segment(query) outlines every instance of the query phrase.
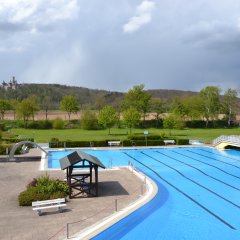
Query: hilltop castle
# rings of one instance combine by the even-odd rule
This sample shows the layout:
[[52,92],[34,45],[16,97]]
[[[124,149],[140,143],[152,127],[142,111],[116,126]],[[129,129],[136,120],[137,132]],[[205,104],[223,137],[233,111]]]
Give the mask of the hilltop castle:
[[4,80],[0,86],[0,89],[8,90],[10,89],[15,90],[21,85],[17,83],[17,81],[13,75],[12,80],[10,80],[7,84]]

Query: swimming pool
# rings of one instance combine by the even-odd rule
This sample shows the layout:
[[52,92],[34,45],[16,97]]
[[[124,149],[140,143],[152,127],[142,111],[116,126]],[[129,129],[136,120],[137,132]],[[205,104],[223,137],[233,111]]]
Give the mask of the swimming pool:
[[[107,166],[127,165],[129,160],[139,169],[153,179],[157,184],[159,189],[156,197],[144,206],[93,238],[92,239],[185,239],[193,240],[196,239],[218,239],[222,240],[229,239],[234,240],[240,239],[240,153],[235,150],[219,151],[215,149],[204,147],[195,147],[193,148],[167,148],[137,149],[105,150],[87,150],[85,151],[97,157]],[[50,152],[50,160],[48,166],[57,168],[57,161],[55,157],[55,153]],[[70,154],[62,152],[61,154]]]

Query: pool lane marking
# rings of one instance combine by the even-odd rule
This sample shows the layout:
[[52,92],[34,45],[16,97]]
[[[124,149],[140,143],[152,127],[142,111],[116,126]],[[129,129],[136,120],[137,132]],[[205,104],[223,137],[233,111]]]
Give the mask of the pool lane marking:
[[[222,196],[216,192],[203,185],[188,177],[184,174],[175,168],[166,164],[159,160],[143,152],[139,152],[146,156],[156,161],[173,170],[179,174],[186,179],[199,186],[206,190],[215,195],[221,199],[236,207],[240,209],[240,205],[237,204]],[[162,155],[166,155],[164,156],[171,158],[167,155],[164,154]]]
[[229,163],[228,163],[224,161],[219,160],[212,157],[207,156],[196,152],[189,150],[185,150],[190,152],[198,155],[201,156],[211,159],[215,161],[221,162],[227,165],[234,167],[238,169],[240,169],[240,167],[237,166],[233,164]]
[[145,164],[141,162],[127,153],[125,151],[124,154],[131,158],[140,164],[144,166],[148,169],[154,173],[162,180],[173,188],[180,193],[189,199],[197,205],[203,209],[217,219],[230,228],[234,230],[238,230],[236,228],[226,221],[213,212],[203,205],[186,193],[184,192],[173,184],[164,178],[158,173],[154,170]]
[[218,167],[211,164],[207,163],[195,158],[189,156],[182,153],[177,153],[179,154],[186,157],[191,158],[193,160],[200,162],[204,164],[212,167],[217,169],[222,172],[223,172],[228,175],[236,178],[240,179],[240,177],[239,177],[224,170]]
[[240,162],[240,160],[238,160],[235,158],[229,156],[225,156],[218,153],[214,153],[210,151],[208,151],[204,149],[199,149],[199,150],[210,153],[211,154],[217,155],[222,157],[227,158]]
[[[236,190],[240,191],[240,189],[236,187],[221,180],[210,175],[206,173],[200,169],[188,163],[186,163],[171,156],[167,155],[165,156],[167,156],[174,160],[179,162],[183,164],[193,168],[200,172],[206,176],[215,180],[219,182]],[[171,152],[173,152],[177,154],[181,154],[176,151],[172,150],[171,150]],[[166,155],[158,151],[154,151],[160,154],[164,155]],[[191,157],[188,157],[187,155],[187,157],[191,159]]]

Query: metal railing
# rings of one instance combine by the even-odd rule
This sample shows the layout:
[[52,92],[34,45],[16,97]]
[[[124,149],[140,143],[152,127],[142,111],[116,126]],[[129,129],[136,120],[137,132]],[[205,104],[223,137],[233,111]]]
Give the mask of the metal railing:
[[213,140],[212,145],[214,145],[214,146],[222,142],[228,142],[236,144],[240,144],[240,135],[222,135],[217,138]]
[[104,217],[110,216],[112,214],[120,211],[126,207],[139,199],[137,196],[143,196],[146,192],[147,188],[146,183],[146,175],[144,174],[138,169],[130,162],[129,161],[128,166],[131,170],[132,174],[134,171],[141,175],[142,183],[130,194],[135,196],[136,199],[132,202],[130,198],[125,196],[114,199],[113,200],[112,204],[98,211],[87,217],[74,222],[70,222],[66,223],[66,226],[62,228],[48,239],[48,240],[52,240],[63,239],[64,237],[67,239],[71,239],[76,233],[81,231],[82,230],[87,226],[87,222],[92,220],[95,217],[97,217],[101,215],[104,215]]

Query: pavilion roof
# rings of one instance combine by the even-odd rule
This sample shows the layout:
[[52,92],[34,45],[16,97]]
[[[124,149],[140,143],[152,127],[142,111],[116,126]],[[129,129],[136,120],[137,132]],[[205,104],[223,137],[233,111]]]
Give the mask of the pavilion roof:
[[87,161],[93,164],[103,168],[105,169],[106,168],[98,158],[94,156],[89,154],[82,151],[77,150],[69,154],[61,159],[60,160],[61,169],[63,170],[78,163],[83,161]]

